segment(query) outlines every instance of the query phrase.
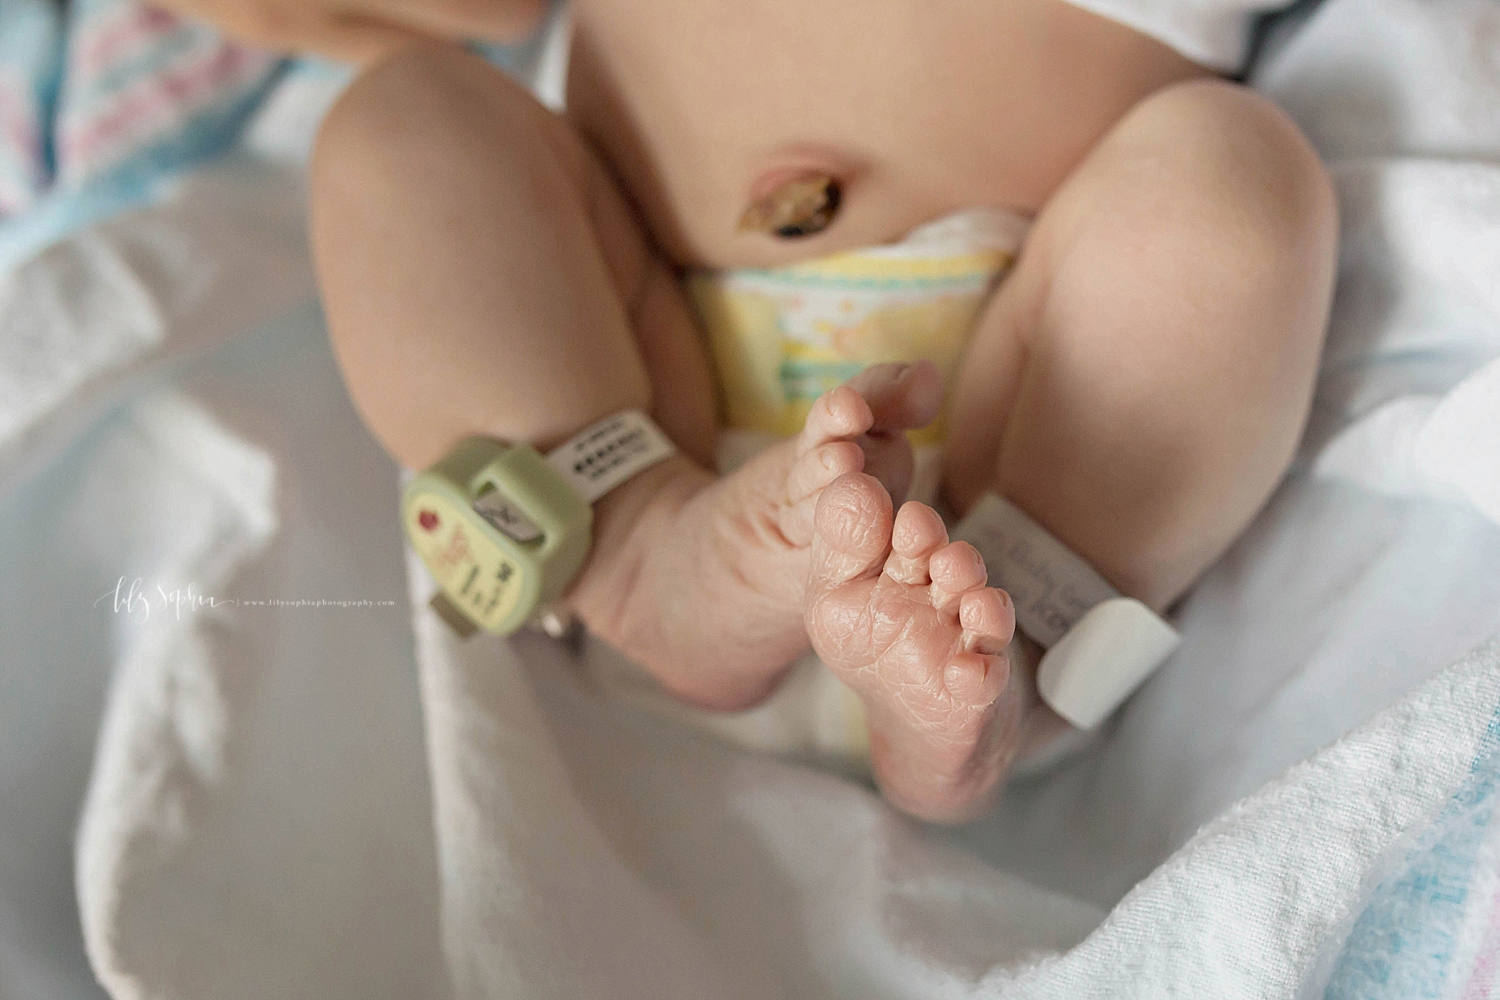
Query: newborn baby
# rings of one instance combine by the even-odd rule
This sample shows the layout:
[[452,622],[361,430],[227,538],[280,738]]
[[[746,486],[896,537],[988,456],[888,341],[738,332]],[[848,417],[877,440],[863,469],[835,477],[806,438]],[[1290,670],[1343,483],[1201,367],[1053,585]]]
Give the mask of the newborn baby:
[[[891,801],[922,818],[956,821],[985,808],[1012,763],[1066,727],[1037,698],[1026,647],[1012,643],[1015,611],[971,545],[951,543],[934,508],[901,500],[913,473],[907,435],[947,408],[942,497],[960,515],[988,491],[1000,493],[1090,563],[1117,589],[1160,611],[1177,598],[1246,525],[1286,468],[1308,408],[1335,267],[1335,209],[1326,175],[1300,133],[1275,107],[1136,31],[1060,0],[936,3],[913,0],[576,0],[565,115],[553,113],[488,64],[458,47],[419,43],[369,64],[330,113],[318,141],[311,181],[313,240],[330,329],[354,400],[376,435],[404,465],[421,468],[473,433],[550,448],[599,418],[632,407],[649,411],[681,451],[608,495],[596,508],[594,549],[568,600],[585,624],[688,702],[727,711],[763,700],[808,644],[865,702],[874,774]],[[1014,268],[983,305],[951,386],[926,362],[874,366],[815,401],[801,431],[723,478],[710,471],[718,427],[714,373],[681,280],[689,272],[778,265],[895,241],[921,224],[970,208],[1004,209],[1032,220]]]

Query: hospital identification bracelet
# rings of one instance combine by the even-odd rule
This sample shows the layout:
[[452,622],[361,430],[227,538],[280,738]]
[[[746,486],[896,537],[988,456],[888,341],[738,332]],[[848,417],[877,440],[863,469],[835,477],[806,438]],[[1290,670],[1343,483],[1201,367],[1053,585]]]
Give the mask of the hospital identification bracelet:
[[954,539],[971,542],[984,558],[992,585],[1005,589],[1014,602],[1016,626],[1046,650],[1037,668],[1038,692],[1044,702],[1076,728],[1091,729],[1108,717],[1141,683],[1177,649],[1182,637],[1172,625],[1138,600],[1120,595],[1093,567],[1014,504],[992,492],[981,499],[953,531]]
[[502,636],[515,631],[567,591],[591,549],[592,503],[616,487],[675,453],[674,445],[646,414],[628,409],[593,424],[543,457],[531,446],[478,437],[466,439],[441,460],[412,479],[402,497],[402,522],[409,541],[441,589],[432,606],[449,625],[464,636],[479,628]]

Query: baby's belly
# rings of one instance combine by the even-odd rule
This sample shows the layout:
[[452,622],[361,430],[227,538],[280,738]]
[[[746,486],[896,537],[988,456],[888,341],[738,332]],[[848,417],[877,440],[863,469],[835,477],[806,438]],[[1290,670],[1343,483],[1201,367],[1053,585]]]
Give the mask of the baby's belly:
[[[1031,0],[933,5],[922,0],[850,0],[811,4],[795,0],[752,0],[731,4],[684,0],[575,0],[577,23],[568,80],[568,115],[604,157],[666,257],[683,267],[767,267],[891,241],[925,222],[973,205],[993,206],[1033,215],[1107,130],[1142,97],[1162,87],[1203,72],[1159,42],[1061,0]],[[827,174],[841,185],[842,201],[828,226],[793,240],[740,225],[762,186],[791,171]]]
[[[968,210],[920,227],[898,243],[838,253],[782,267],[698,272],[689,278],[689,289],[716,366],[726,430],[720,446],[720,466],[726,473],[768,443],[799,432],[815,399],[873,363],[933,361],[950,386],[984,303],[1013,261],[1027,230],[1026,218],[997,210]],[[918,460],[911,498],[930,500],[938,482],[936,461],[945,431],[945,410],[931,426],[910,433]]]

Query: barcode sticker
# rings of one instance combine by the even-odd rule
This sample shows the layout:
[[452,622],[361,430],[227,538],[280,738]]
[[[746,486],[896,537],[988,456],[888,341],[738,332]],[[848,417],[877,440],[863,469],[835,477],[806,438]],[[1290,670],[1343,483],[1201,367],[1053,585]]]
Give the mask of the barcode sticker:
[[592,425],[546,456],[546,460],[587,502],[592,503],[615,487],[673,454],[676,449],[662,431],[640,410],[628,410],[608,417]]

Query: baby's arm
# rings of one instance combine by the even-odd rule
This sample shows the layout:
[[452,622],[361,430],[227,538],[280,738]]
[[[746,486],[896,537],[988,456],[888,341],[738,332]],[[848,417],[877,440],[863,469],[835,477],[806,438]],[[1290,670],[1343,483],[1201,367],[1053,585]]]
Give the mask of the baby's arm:
[[154,0],[162,6],[213,22],[244,41],[271,49],[309,52],[344,61],[366,63],[406,46],[433,40],[481,40],[499,42],[520,39],[536,27],[546,7],[546,0]]

